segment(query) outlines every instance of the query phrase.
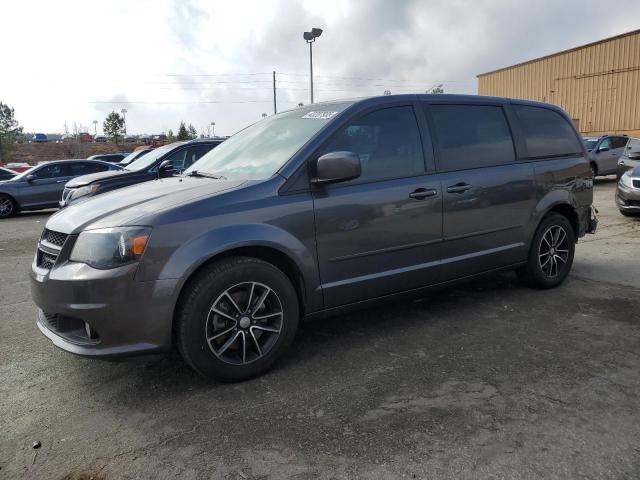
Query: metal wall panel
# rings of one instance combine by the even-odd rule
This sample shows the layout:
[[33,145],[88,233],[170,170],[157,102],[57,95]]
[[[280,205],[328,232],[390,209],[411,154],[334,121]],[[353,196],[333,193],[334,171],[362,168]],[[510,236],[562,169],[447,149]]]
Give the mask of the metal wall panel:
[[491,72],[478,75],[478,94],[542,101],[557,104],[569,113],[583,135],[596,135],[608,133],[621,133],[640,138],[640,29],[633,32]]

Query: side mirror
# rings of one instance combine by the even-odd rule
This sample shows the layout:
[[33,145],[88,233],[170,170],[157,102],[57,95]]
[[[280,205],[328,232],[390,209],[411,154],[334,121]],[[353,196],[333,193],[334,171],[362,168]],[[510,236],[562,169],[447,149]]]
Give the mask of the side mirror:
[[600,147],[598,150],[598,152],[604,152],[609,151],[609,148],[607,147]]
[[26,181],[30,183],[36,180],[36,176],[34,174],[30,174],[25,177]]
[[165,176],[170,176],[172,175],[174,171],[173,164],[171,160],[165,160],[159,165],[158,170],[158,176],[159,178]]
[[361,164],[359,156],[355,153],[346,151],[340,151],[325,154],[317,159],[316,168],[316,176],[311,182],[318,185],[345,181],[357,178],[361,175]]

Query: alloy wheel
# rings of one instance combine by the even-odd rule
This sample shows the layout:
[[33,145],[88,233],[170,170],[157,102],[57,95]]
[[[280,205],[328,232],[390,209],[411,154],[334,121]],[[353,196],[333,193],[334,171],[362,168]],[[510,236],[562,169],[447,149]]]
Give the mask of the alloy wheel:
[[547,229],[543,235],[540,243],[538,255],[539,265],[544,275],[551,278],[558,276],[561,269],[567,264],[569,257],[569,237],[563,227],[558,225],[552,225]]
[[205,327],[206,339],[209,347],[216,357],[225,362],[236,365],[242,365],[250,363],[268,354],[278,340],[283,324],[283,309],[281,301],[275,291],[266,285],[258,282],[245,282],[234,285],[223,292],[213,303],[209,311]]
[[5,197],[1,197],[0,200],[0,217],[10,216],[13,212],[13,203],[10,198]]

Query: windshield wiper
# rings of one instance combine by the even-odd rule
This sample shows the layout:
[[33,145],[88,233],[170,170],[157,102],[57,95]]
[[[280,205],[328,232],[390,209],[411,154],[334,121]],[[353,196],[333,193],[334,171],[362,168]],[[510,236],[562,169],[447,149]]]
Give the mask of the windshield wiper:
[[187,176],[197,177],[201,177],[210,178],[218,180],[227,180],[227,177],[220,175],[218,176],[204,172],[202,172],[194,170],[188,173]]

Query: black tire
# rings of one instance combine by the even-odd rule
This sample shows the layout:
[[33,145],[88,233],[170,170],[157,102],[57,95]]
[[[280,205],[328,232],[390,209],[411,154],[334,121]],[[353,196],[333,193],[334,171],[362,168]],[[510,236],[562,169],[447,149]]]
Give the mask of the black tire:
[[[564,281],[571,269],[575,252],[575,235],[572,225],[566,217],[557,213],[551,213],[544,218],[538,227],[532,241],[527,263],[517,271],[519,278],[532,288],[545,289],[557,287]],[[554,248],[549,242],[554,243],[555,232],[560,232],[557,237],[562,240]],[[554,270],[554,261],[556,266]]]
[[639,217],[640,215],[639,213],[635,212],[626,211],[621,209],[619,209],[620,213],[624,216],[629,217]]
[[[288,349],[296,333],[299,320],[299,307],[297,294],[289,278],[272,264],[251,257],[234,257],[213,264],[207,267],[185,286],[186,293],[179,303],[175,320],[176,344],[183,358],[195,371],[208,378],[224,382],[242,381],[259,375],[270,369],[281,355]],[[281,314],[269,313],[268,308],[275,312],[280,308]],[[258,319],[266,315],[270,318]]]
[[0,194],[0,218],[7,218],[13,215],[17,212],[17,206],[14,200],[10,197],[8,195]]

